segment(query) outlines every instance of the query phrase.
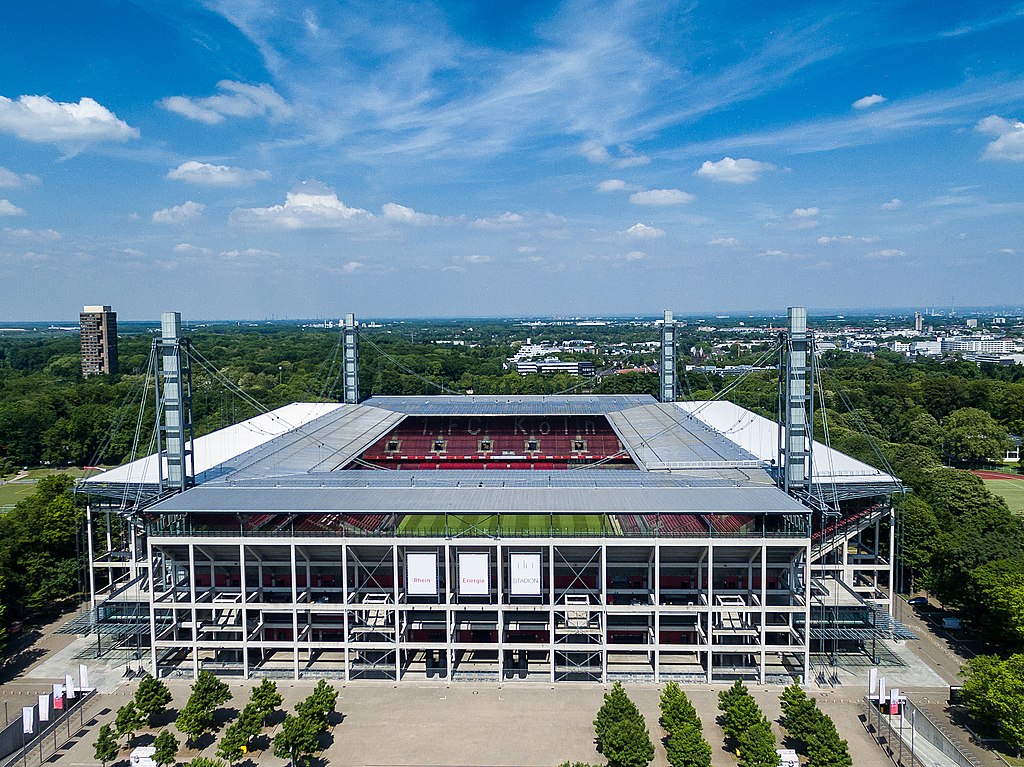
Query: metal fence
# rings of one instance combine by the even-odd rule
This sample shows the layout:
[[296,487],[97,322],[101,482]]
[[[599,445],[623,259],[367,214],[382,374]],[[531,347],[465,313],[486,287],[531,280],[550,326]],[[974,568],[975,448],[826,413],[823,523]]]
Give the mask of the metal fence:
[[[97,691],[93,689],[83,693],[76,699],[74,705],[59,712],[54,712],[51,720],[23,746],[7,756],[0,759],[0,767],[29,767],[29,765],[41,765],[52,757],[84,729],[84,724],[89,712],[93,707]],[[20,729],[22,725],[20,718],[11,725]]]

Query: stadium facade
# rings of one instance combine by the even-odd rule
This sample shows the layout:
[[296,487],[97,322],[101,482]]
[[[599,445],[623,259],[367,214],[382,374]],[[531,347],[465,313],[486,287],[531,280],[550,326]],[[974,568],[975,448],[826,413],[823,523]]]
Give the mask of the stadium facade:
[[[720,681],[743,678],[763,683],[805,679],[815,672],[811,657],[869,650],[872,643],[905,631],[890,615],[895,543],[891,499],[900,486],[893,477],[812,440],[813,353],[798,309],[783,344],[779,424],[729,402],[674,402],[663,379],[663,401],[644,395],[374,397],[357,403],[357,333],[354,317],[346,319],[345,403],[291,405],[200,438],[184,440],[183,415],[162,429],[160,452],[88,479],[91,592],[99,630],[123,645],[135,642],[159,676],[195,676],[201,669],[242,677],[262,677],[505,682]],[[182,381],[182,341],[172,320],[159,344],[172,388]],[[662,333],[670,346],[676,328],[667,314]],[[166,402],[187,404],[188,392],[180,387]],[[674,348],[662,352],[674,374]]]

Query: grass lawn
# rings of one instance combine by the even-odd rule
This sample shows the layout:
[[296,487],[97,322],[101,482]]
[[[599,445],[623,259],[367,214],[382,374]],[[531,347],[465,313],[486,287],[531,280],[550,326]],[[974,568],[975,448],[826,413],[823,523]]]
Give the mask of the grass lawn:
[[[549,515],[508,514],[500,516],[500,530],[503,535],[547,535],[552,528],[557,533],[575,535],[601,534],[603,522],[606,530],[610,530],[610,522],[602,515]],[[499,533],[499,518],[494,515],[449,515],[447,519],[448,533],[453,535],[478,533],[489,536]],[[445,535],[445,517],[437,515],[406,515],[399,526],[399,534],[414,535]]]
[[987,489],[994,494],[1004,498],[1012,511],[1018,514],[1024,514],[1024,478],[1019,479],[991,480],[983,480]]
[[0,485],[0,508],[11,506],[33,494],[36,488],[36,484],[40,478],[56,473],[65,474],[74,478],[84,476],[86,472],[76,467],[57,470],[43,468],[28,470],[27,477]]

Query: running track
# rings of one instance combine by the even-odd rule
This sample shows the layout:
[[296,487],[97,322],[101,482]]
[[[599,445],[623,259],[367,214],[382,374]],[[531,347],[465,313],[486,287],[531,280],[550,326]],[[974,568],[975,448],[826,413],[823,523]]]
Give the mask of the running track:
[[1020,475],[1012,474],[981,470],[977,470],[970,472],[984,480],[1024,480],[1024,476]]

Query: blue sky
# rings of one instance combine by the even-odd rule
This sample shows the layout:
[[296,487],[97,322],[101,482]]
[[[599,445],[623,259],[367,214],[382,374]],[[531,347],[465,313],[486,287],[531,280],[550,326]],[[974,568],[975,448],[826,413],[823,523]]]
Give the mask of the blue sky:
[[1024,283],[1024,3],[532,2],[288,2],[284,0],[30,2],[9,0],[0,26],[0,320],[72,319],[83,304],[113,304],[123,318],[142,319],[173,308],[194,319],[335,316],[351,310],[364,316],[573,314],[729,311],[760,308],[986,305],[1021,302]]

